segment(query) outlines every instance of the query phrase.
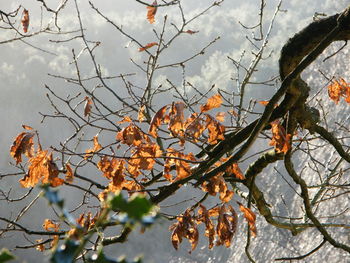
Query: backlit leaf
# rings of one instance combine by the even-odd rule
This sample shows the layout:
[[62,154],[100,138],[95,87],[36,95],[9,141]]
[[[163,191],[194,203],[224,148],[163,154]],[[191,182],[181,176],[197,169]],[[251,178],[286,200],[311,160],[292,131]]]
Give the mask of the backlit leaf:
[[35,134],[31,132],[21,132],[15,139],[11,147],[10,151],[10,155],[16,160],[16,164],[22,162],[22,156],[20,155],[24,154],[29,158],[33,156],[34,152],[34,145],[33,138]]
[[149,133],[152,136],[156,138],[158,136],[157,131],[158,127],[160,126],[164,119],[164,116],[168,107],[168,105],[167,105],[165,106],[164,106],[159,110],[158,111],[153,117],[150,124]]
[[206,104],[202,105],[201,106],[200,108],[201,112],[205,112],[210,110],[216,108],[220,107],[223,101],[221,96],[220,94],[216,94],[208,99]]
[[257,235],[257,231],[255,223],[256,219],[256,217],[255,213],[252,212],[250,208],[245,207],[239,202],[237,202],[241,211],[243,214],[249,225],[250,230],[253,236],[255,237]]
[[93,148],[86,150],[86,154],[84,158],[86,159],[92,156],[92,154],[97,152],[102,149],[102,147],[100,143],[98,141],[98,137],[97,135],[93,137],[93,144],[94,142]]
[[23,29],[23,32],[26,33],[28,32],[28,29],[30,20],[29,15],[29,11],[25,9],[24,8],[22,20],[21,21]]
[[139,52],[145,51],[145,50],[150,48],[156,45],[158,45],[158,43],[156,42],[153,42],[149,43],[144,46],[139,48]]
[[92,101],[89,97],[85,97],[84,113],[84,117],[88,116],[89,115],[90,115],[93,102]]
[[155,22],[155,17],[157,10],[157,6],[156,8],[157,2],[156,0],[152,3],[152,6],[147,6],[147,19],[151,24]]

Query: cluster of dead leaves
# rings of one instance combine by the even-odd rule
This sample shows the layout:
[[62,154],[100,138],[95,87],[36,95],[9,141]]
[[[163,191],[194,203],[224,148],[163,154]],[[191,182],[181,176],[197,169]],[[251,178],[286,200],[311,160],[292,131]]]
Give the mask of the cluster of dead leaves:
[[83,236],[88,233],[87,232],[93,228],[100,215],[100,213],[98,212],[93,216],[91,212],[87,212],[89,213],[82,213],[76,220],[76,222],[77,226],[69,230],[67,235],[68,235],[69,238],[72,238],[76,240],[80,240],[82,236]]
[[157,132],[161,124],[168,124],[167,130],[168,129],[173,137],[179,138],[180,145],[184,146],[185,140],[190,140],[197,142],[206,130],[208,131],[207,141],[211,144],[215,144],[220,140],[224,140],[225,127],[218,120],[223,121],[223,113],[218,114],[216,119],[211,116],[211,115],[204,113],[212,109],[220,107],[222,103],[222,97],[218,94],[208,99],[207,103],[200,106],[200,113],[194,113],[185,120],[184,115],[185,104],[182,102],[175,102],[170,105],[163,106],[154,116],[151,121],[149,130],[149,134],[155,137],[159,136]]
[[53,232],[53,240],[50,242],[49,247],[45,247],[45,244],[43,243],[43,239],[38,239],[35,241],[39,244],[36,247],[37,250],[41,251],[41,252],[45,250],[50,249],[58,244],[59,239],[59,235],[54,235],[54,233],[59,231],[60,227],[60,225],[59,223],[55,223],[53,220],[49,219],[45,219],[43,225],[42,224],[43,229],[44,229],[49,232]]
[[342,78],[338,79],[340,80],[333,80],[331,84],[327,87],[328,89],[328,95],[337,105],[340,100],[340,97],[344,97],[346,102],[349,103],[350,103],[350,84],[347,82]]
[[[177,217],[177,221],[169,229],[172,230],[171,240],[175,249],[178,249],[179,245],[185,237],[190,242],[192,251],[195,249],[198,243],[199,236],[197,226],[203,222],[205,226],[205,235],[208,239],[209,243],[208,246],[210,250],[215,245],[217,246],[224,245],[228,248],[231,244],[232,239],[236,231],[238,222],[237,215],[234,209],[231,205],[222,205],[208,210],[201,203],[196,216],[191,209],[187,209],[184,214]],[[212,220],[213,218],[217,218],[217,225],[215,226]]]
[[270,145],[275,147],[276,152],[278,153],[282,153],[286,154],[291,148],[291,144],[290,143],[292,136],[291,134],[287,134],[284,128],[280,123],[279,120],[275,120],[277,121],[271,122],[271,124],[272,138],[270,142]]
[[62,179],[58,177],[60,172],[58,168],[53,159],[52,152],[47,150],[43,150],[39,142],[36,150],[34,144],[34,138],[36,134],[31,127],[23,125],[23,128],[27,130],[23,132],[16,137],[10,150],[10,155],[16,160],[16,164],[22,163],[22,155],[28,156],[28,165],[29,163],[27,174],[20,180],[20,184],[24,187],[33,187],[41,181],[44,184],[49,184],[53,187],[62,185],[66,181],[71,183],[73,176],[72,170],[68,164],[66,175],[66,179]]

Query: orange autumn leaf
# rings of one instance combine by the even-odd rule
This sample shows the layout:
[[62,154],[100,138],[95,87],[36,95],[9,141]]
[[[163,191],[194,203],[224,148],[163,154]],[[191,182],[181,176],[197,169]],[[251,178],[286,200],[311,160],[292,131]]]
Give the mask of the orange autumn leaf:
[[201,204],[199,205],[200,207],[198,211],[197,222],[198,223],[202,223],[202,221],[205,225],[205,236],[209,237],[208,238],[209,244],[208,246],[210,250],[214,245],[215,235],[215,230],[214,225],[210,218],[209,212],[206,208],[206,207]]
[[224,245],[227,247],[230,247],[232,239],[237,229],[237,221],[238,223],[237,215],[235,211],[231,205],[230,205],[226,208],[225,204],[220,207],[217,226],[216,228],[216,232],[218,237],[218,239],[216,243],[217,246]]
[[264,106],[267,106],[269,102],[268,100],[261,100],[263,101],[258,101],[258,103]]
[[149,23],[153,24],[155,21],[155,17],[157,10],[157,1],[155,0],[152,4],[152,6],[147,6],[147,19],[149,22]]
[[225,121],[225,117],[226,113],[224,112],[218,112],[215,117],[217,121],[218,120],[220,122],[224,122]]
[[123,128],[120,132],[118,132],[116,136],[116,140],[121,141],[121,143],[126,144],[129,146],[131,145],[138,146],[142,143],[148,142],[151,140],[150,139],[147,135],[143,133],[141,129],[132,123],[127,127]]
[[225,131],[225,126],[224,126],[214,119],[209,115],[206,115],[206,119],[207,127],[209,135],[208,139],[208,143],[212,144],[216,144],[218,140],[223,140],[225,139],[224,135]]
[[204,125],[204,121],[202,117],[200,117],[197,113],[193,113],[185,122],[184,124],[185,132],[186,137],[194,140],[194,142],[197,142],[199,137],[200,137],[206,128],[206,125]]
[[342,77],[340,80],[333,80],[331,84],[327,87],[329,96],[337,105],[341,97],[345,97],[346,102],[349,103],[350,103],[350,84],[346,82]]
[[171,237],[171,240],[174,248],[177,250],[183,238],[187,238],[191,245],[191,251],[193,251],[196,247],[198,243],[199,234],[195,220],[194,216],[191,215],[191,210],[187,209],[183,215],[177,217],[177,222],[173,224],[170,228],[170,230],[173,230]]
[[271,125],[272,136],[273,136],[270,142],[270,145],[275,147],[276,152],[279,153],[287,153],[291,148],[290,142],[291,138],[291,134],[286,134],[284,127],[280,124],[278,120],[277,120],[271,123]]
[[10,155],[16,160],[16,164],[22,162],[22,154],[23,154],[29,158],[33,156],[34,152],[34,145],[33,138],[35,134],[31,132],[21,132],[15,139],[10,149]]
[[84,113],[84,117],[88,116],[89,114],[90,116],[92,105],[93,102],[92,101],[89,97],[85,97]]
[[124,116],[122,120],[117,122],[119,124],[128,123],[132,122],[132,119],[128,116]]
[[22,125],[22,128],[28,130],[32,130],[34,129],[30,126],[26,125]]
[[255,224],[256,220],[256,216],[254,212],[249,208],[245,207],[239,202],[237,202],[241,211],[243,214],[248,223],[250,230],[253,236],[256,237],[257,233],[256,225]]
[[216,94],[208,99],[206,104],[202,105],[201,104],[200,111],[202,112],[206,112],[212,109],[220,107],[223,101],[223,100],[220,94]]
[[161,124],[163,122],[165,113],[168,107],[168,105],[167,105],[165,106],[164,106],[159,110],[157,112],[153,117],[150,124],[149,133],[152,136],[156,138],[158,136],[157,131],[158,128]]
[[177,137],[180,139],[180,145],[183,145],[185,141],[184,140],[184,135],[185,137],[184,130],[185,132],[184,121],[184,114],[185,104],[182,102],[173,102],[171,108],[169,112],[168,130],[170,131],[172,136]]
[[66,174],[65,180],[67,183],[71,183],[73,182],[74,174],[72,169],[70,165],[69,164],[68,162],[65,166],[66,166],[66,170],[65,174]]
[[135,176],[139,175],[139,170],[152,170],[156,162],[156,158],[158,158],[162,156],[162,152],[160,149],[159,145],[154,143],[151,143],[147,144],[143,144],[138,147],[138,148],[133,150],[132,153],[131,158],[128,162],[129,164],[128,171]]
[[49,184],[53,187],[61,186],[64,182],[64,179],[58,178],[59,172],[58,168],[53,160],[52,153],[50,153],[46,150],[43,151],[40,151],[33,157],[29,159],[29,163],[28,172],[20,181],[22,187],[34,187],[40,180],[44,184]]
[[214,196],[218,193],[219,193],[219,197],[221,201],[225,203],[229,202],[232,198],[234,194],[234,192],[228,189],[227,185],[221,174],[220,174],[211,178],[207,181],[202,184],[202,190],[209,193],[210,195]]
[[145,50],[150,48],[156,45],[158,45],[158,43],[156,42],[150,42],[152,43],[148,43],[148,44],[144,46],[139,48],[139,52],[145,51]]
[[144,121],[146,118],[145,114],[145,110],[146,108],[144,104],[138,111],[138,120],[140,123]]
[[42,226],[46,231],[50,231],[57,232],[59,231],[59,228],[60,224],[59,223],[55,223],[51,220],[49,219],[45,219],[43,224]]
[[38,244],[35,246],[36,250],[37,250],[41,252],[45,251],[45,249],[46,249],[44,244],[42,243],[43,241],[43,239],[38,239],[34,241]]
[[93,141],[94,143],[93,148],[86,150],[86,153],[84,158],[86,159],[92,156],[93,154],[94,153],[102,149],[102,147],[100,143],[98,141],[98,137],[97,135],[93,137]]
[[26,33],[28,32],[29,22],[30,22],[29,15],[29,11],[25,9],[24,9],[23,13],[23,17],[21,21],[23,29],[23,32]]
[[122,183],[124,182],[125,178],[124,172],[125,168],[125,161],[114,158],[109,159],[108,157],[104,156],[98,163],[97,168],[102,171],[104,176],[108,179],[111,180],[110,185],[112,189],[113,187],[113,191],[120,190],[122,189]]
[[177,151],[176,150],[172,148],[168,148],[167,151],[168,151],[166,155],[167,157],[164,166],[163,176],[168,180],[172,182],[174,180],[173,179],[170,173],[170,167],[175,164],[176,170],[176,176],[175,180],[180,180],[187,177],[191,174],[191,168],[189,160],[190,161],[196,161],[196,159],[192,153],[187,154]]
[[237,178],[241,180],[245,180],[245,177],[242,172],[237,163],[233,163],[231,169],[232,167],[232,172],[235,176]]

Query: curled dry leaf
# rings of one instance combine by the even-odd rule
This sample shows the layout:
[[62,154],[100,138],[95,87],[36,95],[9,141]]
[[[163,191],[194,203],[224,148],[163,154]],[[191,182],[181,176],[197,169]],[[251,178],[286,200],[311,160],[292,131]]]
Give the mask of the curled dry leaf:
[[291,134],[286,134],[284,127],[280,124],[278,120],[277,120],[271,123],[271,125],[272,136],[273,136],[270,142],[270,145],[275,147],[276,152],[279,153],[287,153],[291,148],[290,141],[292,137]]
[[350,103],[350,84],[346,82],[342,77],[340,80],[333,80],[331,84],[327,87],[329,96],[337,105],[341,97],[345,97],[346,102],[349,103]]
[[218,193],[219,193],[219,197],[221,201],[225,203],[229,202],[232,198],[234,194],[234,192],[228,189],[227,185],[221,174],[219,174],[209,179],[209,181],[203,182],[202,186],[202,190],[209,193],[209,194],[214,196]]
[[58,223],[53,223],[55,222],[49,219],[45,219],[43,224],[42,226],[46,231],[50,231],[57,232],[59,231],[59,228],[60,224]]
[[129,167],[128,166],[128,171],[135,176],[139,175],[139,170],[152,170],[154,165],[156,162],[156,158],[158,158],[162,156],[162,152],[160,149],[159,145],[155,143],[151,143],[147,144],[143,144],[138,147],[132,151],[131,159],[128,161]]
[[220,107],[223,101],[221,96],[220,94],[216,94],[208,99],[206,104],[202,105],[201,104],[200,110],[201,112],[205,112],[210,110],[216,108]]
[[155,17],[157,10],[157,1],[155,0],[152,4],[152,6],[147,6],[147,19],[149,22],[149,23],[153,24],[155,21]]
[[44,184],[49,184],[53,187],[61,186],[64,182],[64,180],[58,177],[59,173],[58,167],[56,165],[53,160],[52,153],[50,153],[46,150],[43,151],[38,151],[35,156],[29,159],[29,163],[28,172],[20,181],[22,187],[34,187],[40,180]]
[[193,154],[194,153],[185,154],[182,152],[176,151],[176,150],[172,148],[168,148],[166,156],[167,156],[164,166],[163,176],[168,180],[172,182],[173,180],[171,173],[170,175],[171,166],[175,164],[176,170],[176,175],[177,173],[175,180],[180,180],[187,177],[191,174],[191,167],[189,162],[187,161],[196,161],[196,159]]
[[94,143],[93,148],[86,150],[86,153],[84,158],[86,159],[92,156],[93,154],[94,153],[102,149],[102,147],[100,143],[98,141],[98,137],[97,135],[93,137],[93,141]]
[[143,106],[139,108],[138,113],[138,120],[140,123],[144,121],[146,119],[145,112],[146,108],[144,104]]
[[28,29],[30,20],[29,15],[29,11],[25,9],[24,8],[22,20],[21,21],[23,29],[23,32],[26,33],[28,32]]
[[21,132],[15,139],[10,149],[10,155],[16,160],[16,164],[22,162],[22,154],[23,154],[29,158],[33,157],[34,151],[34,145],[33,138],[35,134],[32,132]]
[[194,216],[191,215],[191,210],[187,209],[184,214],[177,217],[177,222],[173,224],[170,228],[170,230],[173,230],[171,237],[171,240],[174,247],[177,250],[183,238],[187,238],[191,245],[191,251],[193,251],[196,247],[198,243],[199,234]]
[[156,42],[150,42],[152,43],[148,43],[148,44],[144,46],[139,48],[139,52],[145,51],[145,50],[150,48],[156,45],[158,45],[158,43]]
[[239,202],[237,202],[241,211],[243,214],[248,223],[249,227],[250,230],[253,236],[256,237],[257,233],[256,225],[255,224],[256,220],[256,216],[254,212],[249,208],[245,207]]
[[113,187],[113,191],[120,190],[122,189],[122,183],[124,182],[125,178],[124,172],[125,166],[125,161],[114,158],[109,159],[108,157],[104,156],[98,163],[97,168],[102,171],[104,176],[108,179],[112,181],[110,183],[111,191]]
[[206,208],[206,207],[201,204],[200,203],[200,207],[198,211],[197,222],[197,223],[201,223],[204,222],[205,226],[205,236],[209,237],[208,238],[209,244],[208,246],[210,250],[214,245],[215,235],[216,234],[213,222],[211,221],[209,212]]
[[64,166],[66,166],[66,170],[65,175],[66,173],[65,181],[68,183],[72,183],[74,178],[74,174],[72,169],[69,163],[68,163]]
[[116,136],[116,140],[121,141],[121,143],[126,144],[129,146],[134,145],[134,146],[138,146],[142,143],[146,143],[150,142],[150,138],[145,134],[143,133],[141,129],[132,123],[127,127],[123,128],[120,132],[118,132]]
[[219,140],[223,140],[225,139],[224,135],[225,131],[225,126],[224,126],[214,119],[210,115],[206,114],[206,119],[207,127],[209,135],[208,139],[208,143],[212,144],[216,144],[218,141]]
[[166,111],[168,107],[168,105],[164,106],[159,110],[157,112],[153,117],[150,124],[149,133],[152,136],[156,138],[158,136],[157,131],[158,127],[161,125],[164,120],[164,118]]
[[231,205],[230,206],[229,204],[227,209],[224,203],[220,208],[217,226],[216,231],[218,239],[216,243],[217,246],[222,245],[226,245],[224,246],[229,247],[231,244],[232,239],[236,231],[237,227],[237,215],[235,211]]
[[188,30],[183,32],[191,35],[198,33],[199,31]]
[[88,116],[90,115],[93,102],[92,101],[89,97],[86,96],[85,98],[84,113],[84,117]]

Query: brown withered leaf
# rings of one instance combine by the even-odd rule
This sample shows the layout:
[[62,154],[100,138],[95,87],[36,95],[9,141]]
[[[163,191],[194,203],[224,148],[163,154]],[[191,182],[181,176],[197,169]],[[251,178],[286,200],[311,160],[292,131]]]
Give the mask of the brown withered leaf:
[[146,50],[156,45],[158,45],[158,43],[156,42],[152,42],[150,43],[149,43],[144,46],[139,48],[138,51],[141,52]]
[[206,114],[206,119],[207,127],[209,135],[208,139],[208,143],[212,144],[216,144],[218,141],[219,140],[223,140],[225,139],[224,135],[225,131],[225,126],[224,126],[210,116],[211,115]]
[[218,120],[220,122],[224,122],[225,121],[225,117],[226,113],[224,112],[219,112],[216,114],[216,118],[215,116],[216,120]]
[[162,157],[162,152],[160,149],[159,145],[155,143],[151,143],[147,144],[143,144],[141,145],[137,148],[132,151],[131,159],[128,162],[129,166],[128,167],[128,171],[135,176],[139,175],[139,170],[152,170],[154,165],[156,162],[156,158]]
[[86,96],[85,98],[84,113],[84,117],[88,116],[89,115],[90,115],[92,107],[93,102],[92,101],[89,97]]
[[165,114],[168,107],[168,105],[167,105],[165,106],[164,106],[159,110],[157,112],[153,117],[150,124],[149,133],[152,136],[156,138],[158,136],[157,131],[158,127],[162,124],[164,117]]
[[64,166],[66,166],[66,170],[65,175],[66,173],[65,180],[68,183],[72,183],[74,178],[74,174],[72,169],[69,163],[68,163]]
[[229,170],[225,170],[230,174],[233,174],[237,179],[244,180],[245,178],[245,177],[242,172],[237,163],[233,163],[228,169]]
[[237,202],[241,211],[243,214],[248,223],[250,231],[255,238],[257,234],[256,224],[255,226],[256,219],[256,217],[255,213],[253,213],[251,209],[243,206],[244,205],[239,202]]
[[126,144],[129,146],[131,145],[138,146],[142,143],[145,143],[150,141],[149,137],[141,131],[141,129],[133,124],[132,122],[128,127],[123,128],[120,132],[118,132],[116,136],[116,140],[121,141],[121,143]]
[[284,127],[280,124],[278,120],[275,121],[271,123],[272,138],[270,142],[270,145],[275,147],[276,152],[279,153],[287,153],[291,148],[290,142],[292,137],[291,134],[286,134]]
[[166,156],[167,156],[164,166],[163,176],[168,180],[172,182],[173,180],[172,176],[170,173],[170,167],[175,164],[176,170],[176,176],[175,181],[180,180],[187,177],[192,174],[191,173],[191,167],[189,161],[196,161],[196,159],[193,154],[194,153],[185,154],[176,150],[172,148],[168,148]]
[[58,167],[56,165],[53,160],[52,153],[45,150],[43,151],[38,151],[36,155],[28,160],[29,163],[28,172],[20,181],[22,187],[33,187],[41,180],[45,184],[49,184],[53,187],[61,186],[64,182],[64,180],[58,177],[59,173]]
[[182,102],[173,102],[171,108],[169,112],[169,118],[168,129],[174,137],[176,137],[180,138],[180,144],[183,145],[184,141],[183,142],[184,134],[184,114],[185,104]]
[[41,252],[45,251],[45,249],[46,249],[44,244],[42,243],[43,241],[43,239],[38,239],[34,241],[39,245],[37,245],[35,246],[36,250],[40,251]]
[[155,0],[152,4],[152,6],[147,6],[147,19],[149,22],[149,23],[153,24],[155,21],[155,17],[157,10],[157,1]]
[[211,97],[207,100],[206,104],[202,105],[201,104],[200,111],[202,112],[206,112],[212,109],[220,107],[223,101],[223,100],[220,94],[217,94]]
[[49,219],[45,219],[43,224],[42,226],[46,231],[50,231],[57,232],[59,231],[59,228],[60,224],[59,223],[55,223],[55,222]]
[[143,106],[139,108],[138,113],[138,120],[140,123],[144,121],[146,119],[145,112],[146,108],[144,104]]
[[232,239],[236,231],[237,227],[237,215],[235,211],[231,205],[230,206],[229,204],[227,209],[224,203],[220,208],[217,226],[216,231],[218,239],[216,243],[217,246],[222,245],[226,245],[224,246],[229,247],[231,244]]
[[86,159],[87,159],[93,155],[93,153],[95,153],[102,149],[102,147],[100,143],[98,141],[98,137],[97,135],[93,137],[93,144],[94,142],[93,148],[91,148],[87,150],[86,149],[86,153],[84,157]]
[[186,31],[182,31],[185,33],[192,35],[198,33],[199,31],[188,30]]
[[225,203],[229,202],[232,198],[234,194],[234,192],[228,189],[227,185],[225,181],[222,176],[222,172],[221,174],[214,176],[208,181],[202,183],[202,190],[209,193],[211,195],[216,196],[217,193],[219,193],[219,197],[221,201]]
[[35,134],[36,133],[30,132],[21,132],[15,139],[11,147],[10,151],[10,155],[16,160],[16,164],[22,162],[22,154],[26,155],[29,158],[33,156],[34,152],[34,145],[33,138]]
[[202,221],[205,225],[205,236],[209,237],[208,238],[209,243],[208,248],[210,249],[214,246],[215,234],[216,234],[213,222],[211,221],[209,213],[205,206],[204,207],[201,203],[198,212],[197,221],[198,223],[202,223]]
[[346,82],[343,78],[338,79],[340,80],[333,80],[331,84],[327,86],[329,98],[330,97],[337,105],[341,97],[345,97],[346,102],[349,103],[350,103],[350,84]]
[[108,179],[111,180],[111,186],[113,189],[113,191],[120,190],[122,189],[122,183],[124,182],[125,178],[124,172],[125,168],[125,161],[114,158],[109,159],[108,157],[104,156],[98,163],[97,165],[98,169],[102,171],[104,176]]
[[117,122],[119,124],[125,123],[129,123],[133,121],[132,120],[129,116],[124,116],[122,120]]
[[23,32],[26,33],[28,32],[28,29],[30,20],[29,15],[29,11],[25,9],[24,8],[22,20],[21,21],[23,29]]
[[22,125],[22,128],[28,130],[32,130],[34,129],[30,126],[26,125]]
[[206,125],[204,125],[204,121],[203,118],[196,113],[194,113],[185,121],[184,125],[186,138],[190,138],[191,139],[195,142],[197,142],[199,138],[202,134],[206,128]]
[[191,215],[191,210],[187,209],[184,214],[177,217],[177,222],[170,226],[170,230],[173,230],[171,237],[171,240],[174,247],[177,250],[183,238],[187,238],[191,245],[191,251],[193,251],[196,247],[198,243],[199,234],[198,231],[197,226],[195,222],[195,217]]

